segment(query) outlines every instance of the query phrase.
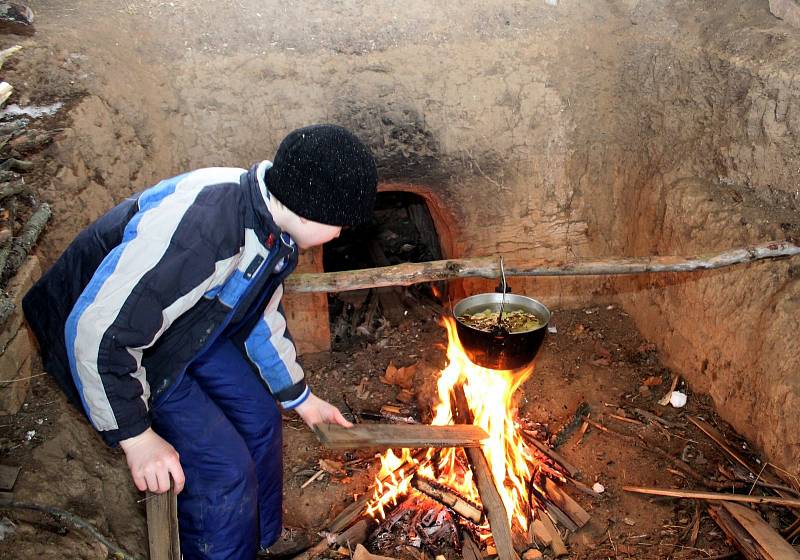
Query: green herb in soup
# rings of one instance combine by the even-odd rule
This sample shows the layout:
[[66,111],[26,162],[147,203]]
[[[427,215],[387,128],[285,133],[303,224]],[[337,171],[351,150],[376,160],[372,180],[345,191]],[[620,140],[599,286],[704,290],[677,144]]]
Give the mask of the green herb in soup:
[[[500,327],[510,333],[519,333],[534,330],[542,326],[540,320],[532,313],[520,309],[512,311],[504,311]],[[488,309],[479,312],[460,316],[458,318],[462,323],[485,332],[492,332],[496,330],[498,326],[498,322],[499,312]]]

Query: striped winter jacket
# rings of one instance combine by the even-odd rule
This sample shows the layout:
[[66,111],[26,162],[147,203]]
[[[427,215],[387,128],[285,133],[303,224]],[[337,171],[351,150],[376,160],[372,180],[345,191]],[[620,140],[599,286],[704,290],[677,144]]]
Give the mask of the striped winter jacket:
[[165,180],[120,204],[79,234],[55,264],[24,297],[23,306],[26,317],[40,343],[45,369],[54,376],[74,404],[81,403],[87,417],[110,445],[138,434],[149,426],[149,406],[166,393],[191,362],[221,335],[231,338],[285,409],[300,405],[309,394],[286,325],[281,302],[283,279],[295,268],[298,256],[292,239],[277,227],[268,211],[264,171],[272,164],[263,162],[248,170],[233,168],[207,168]]

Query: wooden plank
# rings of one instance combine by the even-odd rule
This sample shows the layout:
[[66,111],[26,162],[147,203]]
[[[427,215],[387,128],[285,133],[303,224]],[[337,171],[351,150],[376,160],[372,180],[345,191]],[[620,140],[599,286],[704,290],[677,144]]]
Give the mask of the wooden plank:
[[529,528],[529,541],[533,540],[537,543],[545,547],[549,547],[553,541],[550,533],[542,522],[540,517],[544,515],[540,510],[537,514],[537,518],[532,521]]
[[590,521],[591,517],[584,509],[550,479],[546,477],[545,482],[545,490],[549,499],[561,510],[580,528],[584,526]]
[[542,512],[540,519],[542,525],[547,532],[551,540],[550,547],[555,557],[565,556],[568,552],[564,543],[558,531],[547,513]]
[[[505,264],[506,276],[552,276],[607,275],[708,270],[764,259],[800,255],[800,246],[788,240],[780,240],[722,252],[693,256],[656,256],[621,258],[585,259],[566,261],[541,259]],[[454,259],[402,264],[385,267],[340,272],[293,274],[285,283],[286,292],[334,292],[447,280],[455,278],[479,277],[491,279],[500,277],[499,259],[494,256],[463,259]]]
[[695,491],[687,491],[676,489],[665,489],[626,486],[622,488],[629,492],[678,498],[699,499],[748,503],[781,505],[789,507],[800,507],[800,499],[796,499],[776,497],[755,496]]
[[459,426],[454,425],[436,426],[417,424],[360,424],[351,428],[346,428],[333,424],[318,424],[313,428],[320,442],[327,447],[337,449],[374,448],[382,449],[391,448],[439,448],[458,447],[473,448],[480,447],[481,441],[489,436],[478,426],[467,425]]
[[0,491],[12,491],[15,484],[21,468],[18,466],[0,465]]
[[763,552],[766,557],[778,560],[800,560],[800,554],[770,526],[766,523],[758,513],[744,506],[728,502],[722,502],[722,506],[727,510],[752,537]]
[[714,505],[708,508],[708,513],[712,518],[728,537],[728,538],[741,553],[749,560],[768,560],[761,555],[755,542],[752,538],[741,526],[731,514],[721,506]]
[[147,493],[146,502],[146,513],[147,519],[150,560],[181,560],[177,515],[177,502],[173,484],[169,491],[162,494]]
[[566,513],[552,503],[546,503],[545,506],[546,510],[552,519],[571,532],[577,532],[578,527]]
[[[481,500],[483,509],[490,526],[499,560],[519,560],[514,547],[510,521],[503,502],[497,488],[487,460],[481,448],[466,448],[465,450]],[[458,385],[453,389],[454,401],[456,408],[456,423],[472,426],[473,419],[462,385]]]

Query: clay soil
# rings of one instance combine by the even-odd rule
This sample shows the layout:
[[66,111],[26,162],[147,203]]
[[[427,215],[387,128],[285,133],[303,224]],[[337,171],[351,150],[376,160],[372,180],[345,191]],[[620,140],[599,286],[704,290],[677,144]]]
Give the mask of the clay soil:
[[[654,347],[640,337],[626,314],[613,306],[556,311],[551,324],[558,332],[549,334],[537,360],[534,374],[518,392],[519,420],[549,437],[570,422],[578,406],[585,401],[591,408],[590,418],[617,431],[640,437],[685,460],[695,471],[717,480],[717,465],[732,466],[716,446],[685,419],[689,415],[701,416],[724,431],[739,450],[749,448],[721,425],[707,401],[682,384],[678,387],[689,395],[686,408],[663,407],[656,403],[668,390],[673,373],[662,366]],[[83,517],[130,552],[145,557],[146,538],[143,508],[129,478],[122,453],[106,448],[76,412],[66,404],[48,376],[35,378],[28,400],[19,414],[1,420],[2,463],[20,465],[23,469],[15,489],[16,499],[61,507]],[[698,488],[697,484],[667,470],[672,467],[657,456],[592,427],[581,437],[578,429],[558,448],[582,472],[583,483],[599,482],[606,488],[601,498],[593,498],[568,485],[567,490],[592,515],[591,523],[568,540],[571,558],[598,559],[616,555],[620,558],[702,558],[731,551],[715,524],[703,513],[697,541],[692,545],[689,540],[695,503],[652,500],[622,492],[622,485]],[[378,379],[391,361],[398,366],[416,365],[414,413],[424,420],[430,409],[436,373],[445,365],[445,332],[434,312],[417,311],[373,341],[361,341],[338,351],[305,356],[303,360],[313,389],[349,413],[376,410],[382,404],[397,403],[398,387],[387,385]],[[370,451],[334,452],[322,448],[296,415],[284,416],[285,523],[313,542],[322,528],[357,495],[366,491],[378,467]],[[45,516],[6,510],[2,513],[15,524],[16,533],[0,541],[0,558],[106,558],[106,550],[86,535]],[[672,428],[618,421],[609,414],[633,416],[634,407],[651,412],[680,427]],[[344,462],[369,459],[356,468],[323,475],[304,488],[300,487],[319,470],[320,458]],[[778,514],[769,512],[776,523]]]

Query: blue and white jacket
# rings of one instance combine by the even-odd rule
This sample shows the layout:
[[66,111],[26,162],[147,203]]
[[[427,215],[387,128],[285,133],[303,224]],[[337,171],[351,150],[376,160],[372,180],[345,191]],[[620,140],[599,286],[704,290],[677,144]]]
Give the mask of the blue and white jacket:
[[139,434],[150,425],[149,408],[156,399],[166,394],[188,365],[223,333],[237,345],[283,408],[292,408],[303,402],[309,394],[289,333],[281,304],[283,279],[297,266],[297,251],[291,238],[276,226],[267,208],[268,193],[263,176],[271,164],[263,162],[247,170],[235,168],[207,168],[168,179],[121,203],[79,234],[65,252],[24,297],[23,306],[27,319],[40,343],[45,369],[54,376],[73,402],[79,402],[92,423],[110,445]]

